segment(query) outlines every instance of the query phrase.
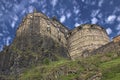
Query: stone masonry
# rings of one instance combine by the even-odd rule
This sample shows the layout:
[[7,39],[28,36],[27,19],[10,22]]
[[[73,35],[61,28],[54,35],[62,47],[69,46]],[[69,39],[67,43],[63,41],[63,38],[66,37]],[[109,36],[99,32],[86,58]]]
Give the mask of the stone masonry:
[[37,35],[41,34],[39,35],[48,36],[50,37],[61,44],[66,47],[67,45],[66,34],[68,34],[68,29],[66,27],[56,20],[56,18],[49,19],[48,17],[41,13],[34,12],[34,13],[29,14],[24,18],[22,22],[18,28],[16,35],[16,37],[18,37],[27,34],[27,36],[29,36],[33,34]]
[[[93,51],[91,50],[97,49],[97,48],[102,46],[103,45],[107,44],[109,42],[109,38],[105,30],[101,27],[97,25],[93,24],[86,24],[79,26],[76,28],[72,30],[71,31],[69,35],[68,44],[69,48],[68,46],[69,53],[72,59],[79,59],[81,55],[82,56],[83,54],[81,53],[87,52],[85,51],[89,52]],[[86,56],[88,55],[83,55]]]
[[120,35],[119,35],[113,38],[114,43],[115,42],[119,42],[120,40]]
[[[93,24],[87,24],[81,25],[76,28],[72,30],[70,30],[58,21],[55,17],[51,18],[49,18],[45,15],[42,13],[37,12],[33,12],[25,16],[22,21],[17,30],[15,40],[14,38],[13,44],[10,45],[10,47],[8,47],[8,52],[12,51],[10,50],[17,50],[17,53],[16,55],[19,53],[30,52],[31,54],[34,53],[40,53],[35,55],[40,55],[40,58],[42,58],[42,55],[47,56],[51,58],[50,55],[52,56],[52,55],[56,54],[69,57],[74,60],[75,59],[77,59],[81,57],[85,51],[91,52],[91,51],[108,43],[109,41],[108,35],[107,34],[105,30],[101,27],[97,25]],[[11,55],[16,53],[15,51],[10,52],[12,53],[7,53],[5,50],[1,52],[1,57],[5,54],[7,55],[8,54]],[[38,56],[36,56],[36,60],[39,59]],[[21,56],[17,56],[23,58],[20,54],[19,54]],[[1,59],[2,64],[4,61],[2,62],[2,58]],[[10,60],[6,61],[9,62],[9,61]],[[14,57],[13,60],[14,62]],[[4,52],[6,53],[2,53]]]

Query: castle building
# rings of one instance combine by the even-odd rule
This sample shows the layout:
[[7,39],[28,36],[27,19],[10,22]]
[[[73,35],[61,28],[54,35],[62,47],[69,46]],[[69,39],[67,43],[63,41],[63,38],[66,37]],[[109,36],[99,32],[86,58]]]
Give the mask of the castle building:
[[112,42],[109,41],[109,38],[105,30],[101,26],[94,24],[84,24],[77,27],[72,30],[70,30],[58,21],[55,17],[51,18],[49,18],[45,15],[43,13],[39,13],[35,11],[35,12],[29,14],[24,17],[16,32],[16,36],[12,44],[4,48],[5,49],[1,52],[0,53],[0,74],[8,74],[6,75],[13,73],[11,74],[19,75],[22,71],[23,70],[29,66],[37,65],[37,63],[41,64],[41,65],[45,63],[47,61],[56,61],[64,57],[65,58],[70,58],[73,60],[88,56],[91,54],[94,54],[109,53],[112,51],[120,51],[120,44],[116,44],[120,42],[120,36],[114,38]]
[[71,30],[69,39],[68,40],[68,44],[69,48],[68,46],[69,53],[72,59],[78,59],[82,56],[84,57],[89,55],[84,54],[84,52],[88,52],[88,53],[95,49],[97,49],[97,48],[102,46],[103,45],[107,44],[109,42],[109,38],[105,30],[105,29],[102,28],[102,27],[95,24],[85,24],[81,25],[76,28],[72,30]]
[[16,35],[14,40],[12,44],[7,47],[6,46],[2,52],[0,52],[0,71],[2,71],[4,72],[11,69],[11,66],[13,72],[17,70],[19,70],[19,68],[27,67],[28,66],[37,63],[42,63],[48,59],[50,61],[54,61],[58,60],[58,57],[63,57],[68,58],[69,54],[68,55],[67,43],[67,39],[68,29],[62,24],[58,21],[57,21],[55,17],[51,19],[52,18],[49,18],[45,15],[43,13],[33,12],[34,13],[27,14],[23,19],[16,32]]
[[[88,56],[84,54],[83,53],[87,51],[89,52],[93,50],[98,48],[99,47],[108,43],[109,42],[109,38],[105,30],[101,27],[95,24],[87,24],[81,25],[76,28],[72,30],[70,30],[62,24],[54,17],[51,19],[47,17],[47,16],[42,13],[34,12],[29,14],[24,18],[17,31],[16,36],[16,37],[27,36],[31,36],[32,39],[36,37],[33,37],[34,34],[34,36],[38,35],[47,36],[51,38],[58,43],[66,48],[69,54],[69,58],[70,56],[72,60],[80,58],[82,56]],[[28,43],[30,40],[29,38],[29,40]],[[22,39],[21,40],[22,42]]]
[[113,42],[119,42],[120,40],[120,35],[117,36],[113,38]]
[[56,20],[56,18],[49,19],[49,18],[42,13],[39,13],[36,12],[28,14],[26,17],[25,16],[22,22],[18,28],[16,35],[17,37],[25,35],[23,36],[26,36],[25,34],[27,34],[27,36],[35,35],[39,35],[48,36],[50,37],[61,44],[66,47],[67,46],[66,43],[67,43],[66,38],[66,34],[68,34],[68,30],[67,27],[66,27]]

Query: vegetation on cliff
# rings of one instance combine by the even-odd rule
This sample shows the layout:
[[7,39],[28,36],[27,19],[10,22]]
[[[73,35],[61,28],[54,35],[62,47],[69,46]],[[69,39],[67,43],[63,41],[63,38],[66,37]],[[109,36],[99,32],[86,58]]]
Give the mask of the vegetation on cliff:
[[119,80],[120,78],[120,57],[118,53],[108,53],[106,54],[102,54],[96,55],[86,58],[82,59],[84,58],[75,61],[67,60],[68,59],[63,59],[63,58],[58,61],[53,62],[49,62],[49,60],[46,60],[44,65],[42,65],[42,66],[38,64],[37,66],[33,66],[26,70],[21,74],[20,73],[19,80],[94,80],[92,79],[97,80]]

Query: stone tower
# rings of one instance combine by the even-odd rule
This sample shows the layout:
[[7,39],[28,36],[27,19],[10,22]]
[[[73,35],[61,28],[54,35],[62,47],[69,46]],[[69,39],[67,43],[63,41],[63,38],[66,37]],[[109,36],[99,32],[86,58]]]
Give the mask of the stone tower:
[[66,40],[66,36],[68,33],[68,28],[66,27],[62,24],[55,18],[49,19],[51,18],[49,18],[45,15],[43,13],[39,13],[36,12],[32,13],[31,13],[24,17],[23,21],[22,22],[18,28],[16,35],[16,37],[27,36],[33,37],[39,35],[51,37],[53,39],[57,42],[61,44],[66,47],[67,45],[66,46],[67,41]]
[[[68,33],[68,28],[66,27],[62,24],[55,18],[49,18],[45,15],[43,13],[37,12],[33,12],[35,13],[31,13],[26,16],[25,16],[16,33],[16,39],[17,37],[16,41],[18,41],[18,39],[20,39],[19,42],[20,43],[19,48],[20,46],[22,47],[19,49],[23,50],[21,48],[26,49],[27,48],[32,49],[39,52],[43,50],[48,50],[53,48],[50,47],[54,47],[58,45],[56,44],[60,45],[62,45],[60,46],[65,48],[60,50],[62,50],[60,55],[66,55],[67,47],[67,43],[66,36]],[[34,46],[39,46],[36,48],[34,48]],[[58,44],[53,43],[53,41],[57,43]],[[51,38],[49,41],[48,38]],[[51,43],[51,39],[53,40]],[[27,42],[27,43],[24,42],[28,41]],[[58,53],[60,52],[55,52]],[[37,49],[39,50],[36,50]]]
[[77,59],[81,57],[79,56],[88,56],[83,54],[83,53],[87,51],[88,52],[93,51],[91,50],[96,49],[101,46],[104,45],[109,42],[109,38],[105,30],[101,27],[97,25],[93,24],[85,24],[80,26],[79,26],[76,28],[72,30],[71,31],[69,34],[68,45],[69,45],[68,49],[69,47],[69,53],[72,59]]
[[0,51],[0,72],[4,72],[7,73],[7,71],[11,71],[15,73],[16,74],[20,74],[17,72],[21,72],[17,70],[22,70],[22,68],[28,67],[28,66],[39,63],[43,64],[45,60],[54,61],[55,61],[59,59],[59,57],[69,58],[67,57],[69,56],[68,54],[67,43],[67,39],[68,29],[58,21],[54,18],[49,18],[45,15],[43,13],[35,12],[33,13],[27,14],[23,19],[16,32],[16,36],[12,44],[4,49],[1,53]]

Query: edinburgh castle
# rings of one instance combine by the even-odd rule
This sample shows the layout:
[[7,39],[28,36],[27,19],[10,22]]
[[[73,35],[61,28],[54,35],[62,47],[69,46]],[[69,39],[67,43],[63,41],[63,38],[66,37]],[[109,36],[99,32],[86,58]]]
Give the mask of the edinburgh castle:
[[0,51],[0,73],[3,74],[7,75],[10,74],[17,74],[19,75],[22,71],[24,69],[30,65],[39,63],[43,64],[43,62],[47,59],[51,61],[57,61],[59,58],[60,57],[66,58],[74,60],[87,57],[91,55],[109,52],[113,51],[120,51],[120,36],[115,37],[111,42],[105,29],[98,25],[94,24],[84,24],[77,27],[72,30],[70,30],[56,19],[56,17],[50,18],[49,18],[45,15],[42,13],[36,12],[32,12],[34,13],[29,13],[28,15],[24,17],[16,32],[16,36],[12,44],[8,46],[7,45],[1,53]]
[[[93,24],[94,25],[88,24],[86,24],[79,26],[76,28],[72,30],[70,30],[59,22],[55,17],[51,19],[48,18],[48,17],[41,13],[31,13],[33,14],[28,14],[23,20],[23,21],[20,25],[19,29],[17,31],[17,37],[26,36],[26,35],[29,36],[33,35],[38,36],[36,35],[46,36],[51,38],[55,41],[61,45],[65,48],[67,49],[68,53],[72,59],[78,58],[83,55],[82,54],[82,53],[87,50],[90,51],[94,50],[92,49],[97,49],[99,47],[108,43],[109,41],[110,43],[109,38],[105,30],[101,27],[97,25]],[[21,41],[24,40],[23,38]],[[30,38],[29,41],[31,41]]]

